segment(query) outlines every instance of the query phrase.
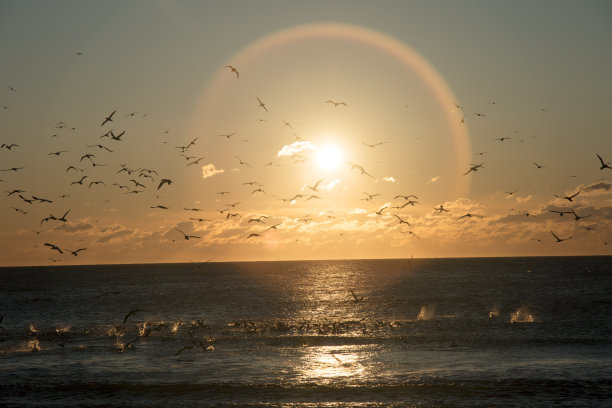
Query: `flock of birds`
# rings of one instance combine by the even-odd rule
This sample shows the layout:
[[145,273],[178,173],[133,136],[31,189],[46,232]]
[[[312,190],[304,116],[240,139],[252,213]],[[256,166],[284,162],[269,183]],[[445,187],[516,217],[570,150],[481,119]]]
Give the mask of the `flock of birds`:
[[[173,179],[161,177],[154,168],[132,168],[126,164],[120,164],[116,170],[116,180],[98,179],[85,169],[110,166],[107,161],[124,140],[126,130],[116,131],[108,128],[117,122],[118,112],[114,110],[100,118],[99,127],[102,133],[96,142],[83,145],[84,152],[66,164],[65,177],[71,177],[65,184],[73,189],[85,187],[89,190],[100,187],[111,186],[126,194],[137,195],[147,190],[154,190],[155,198],[161,198],[156,192],[173,183]],[[12,200],[11,210],[26,216],[35,206],[51,204],[58,199],[65,200],[71,198],[71,194],[63,194],[56,197],[43,197],[28,193],[26,185],[6,190],[6,196]],[[394,195],[393,200],[403,199],[395,205],[387,204],[378,208],[374,213],[379,216],[387,214],[401,226],[412,228],[412,223],[397,211],[422,204],[415,194]],[[261,231],[245,233],[244,239],[249,240],[261,237],[268,231],[282,228],[284,222],[268,225],[265,220],[274,216],[260,214],[250,216],[245,220],[248,226],[262,224]],[[283,202],[294,203],[299,200],[307,201],[321,200],[320,189],[323,178],[310,185],[305,185],[301,192],[289,197],[280,197]],[[200,165],[204,157],[190,153],[200,138],[196,137],[184,145],[173,147],[182,159],[187,167]],[[53,242],[43,242],[42,246],[60,255],[69,254],[75,257],[86,251],[88,247],[69,249],[64,245]],[[50,224],[69,223],[70,208],[63,211],[61,216],[50,214],[39,220],[38,229]],[[224,220],[242,220],[241,215],[235,211],[242,201],[225,204],[226,208],[216,209]],[[16,141],[6,141],[0,145],[0,151],[6,151],[1,163],[9,162],[9,155],[21,147]],[[0,183],[12,183],[9,175],[23,171],[26,165],[0,168],[0,172],[9,176],[0,178]],[[561,217],[572,214],[576,222],[591,215],[580,215],[570,206],[566,209],[549,209]],[[257,181],[245,181],[242,185],[251,186],[250,196],[268,193],[263,189],[263,184]],[[201,236],[177,227],[171,230],[186,241],[201,239]],[[346,161],[351,170],[356,170],[361,176],[376,179],[362,164]],[[485,169],[485,162],[470,163],[462,177]],[[468,212],[454,216],[456,220],[484,218],[482,214]],[[600,154],[596,154],[600,170],[610,170],[612,166]],[[329,99],[323,102],[335,108],[349,108],[346,102]],[[582,193],[578,191],[571,195],[554,195],[570,204]],[[294,163],[303,163],[310,159],[299,152],[290,156]],[[453,209],[440,204],[432,209],[439,214],[447,214]],[[368,149],[375,149],[388,143],[386,140],[373,143],[362,142]],[[69,150],[57,150],[46,154],[53,157],[67,157]],[[77,130],[60,120],[54,127],[58,130]],[[573,236],[561,237],[550,230],[556,244],[569,240]],[[238,81],[241,73],[235,66],[225,66]],[[234,155],[240,168],[251,168],[251,164]],[[211,222],[211,218],[189,217],[191,223]],[[372,202],[379,194],[365,193],[361,200]],[[265,112],[269,112],[266,103],[256,95],[258,106]],[[127,112],[123,118],[146,117],[138,112]],[[157,210],[169,210],[169,205],[157,204],[148,207]],[[310,214],[295,220],[299,223],[307,223],[313,220]],[[182,209],[189,213],[196,213],[207,209],[186,207]],[[218,191],[216,202],[223,200],[228,191]],[[410,229],[399,232],[418,238],[422,238]],[[217,135],[228,140],[235,136],[237,132]],[[290,122],[282,119],[283,127],[294,129]],[[503,143],[512,137],[501,137],[493,140]],[[455,104],[455,110],[459,112],[466,111],[459,104]],[[297,133],[293,132],[296,142],[304,141]],[[544,165],[533,161],[537,169],[543,169]],[[534,216],[527,211],[518,215],[527,217]],[[475,112],[476,117],[485,118],[486,114]],[[108,139],[111,144],[101,144],[100,139]],[[459,126],[466,122],[464,114],[459,121]],[[9,93],[17,93],[16,89],[10,86]],[[275,162],[268,162],[264,166],[279,165]],[[57,262],[62,259],[49,257],[50,261]],[[335,218],[334,214],[327,214],[328,219]],[[37,236],[42,230],[34,230]],[[482,156],[488,152],[481,152],[477,154]],[[107,158],[104,162],[99,161],[103,157]],[[9,106],[3,106],[4,110],[8,110]],[[50,137],[60,137],[57,133]],[[542,239],[534,239],[542,243]],[[162,131],[167,134],[169,129]]]

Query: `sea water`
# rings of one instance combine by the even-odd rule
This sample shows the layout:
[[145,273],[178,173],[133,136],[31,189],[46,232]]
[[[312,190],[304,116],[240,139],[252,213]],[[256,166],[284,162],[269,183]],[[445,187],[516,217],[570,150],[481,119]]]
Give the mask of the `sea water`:
[[137,407],[196,406],[349,407],[506,406],[612,406],[612,257],[549,257],[539,258],[420,259],[113,265],[0,268],[0,406],[129,406]]

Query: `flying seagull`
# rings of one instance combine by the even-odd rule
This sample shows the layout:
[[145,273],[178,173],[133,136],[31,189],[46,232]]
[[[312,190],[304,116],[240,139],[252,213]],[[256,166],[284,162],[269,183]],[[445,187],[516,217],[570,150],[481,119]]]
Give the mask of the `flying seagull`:
[[168,179],[162,179],[159,184],[157,188],[158,191],[164,184],[166,184],[170,185],[172,182],[172,180]]
[[611,169],[612,169],[612,166],[611,168],[610,163],[606,163],[603,159],[599,154],[596,154],[601,163],[600,171],[606,168]]
[[61,254],[63,254],[63,252],[60,248],[53,244],[49,243],[45,243],[44,246],[49,246],[52,250],[56,250],[57,251]]
[[573,237],[571,236],[570,236],[567,238],[559,238],[554,232],[550,231],[552,235],[553,235],[556,240],[557,243],[564,242],[562,241],[568,240]]
[[231,65],[226,65],[225,67],[230,69],[231,71],[232,72],[236,74],[236,78],[239,79],[239,73],[237,69]]
[[200,238],[199,236],[189,235],[185,233],[177,228],[174,229],[176,230],[182,234],[183,234],[185,240],[189,240],[191,238],[195,238],[199,239]]
[[105,118],[101,125],[102,126],[104,126],[107,122],[112,121],[112,118],[116,111],[116,110],[114,111]]

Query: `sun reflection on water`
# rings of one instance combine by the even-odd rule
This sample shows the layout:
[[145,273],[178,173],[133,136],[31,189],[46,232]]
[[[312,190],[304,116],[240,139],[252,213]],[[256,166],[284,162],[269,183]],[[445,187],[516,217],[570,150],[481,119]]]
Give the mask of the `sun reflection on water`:
[[360,379],[367,377],[369,371],[367,367],[363,362],[368,360],[368,352],[364,346],[356,345],[344,345],[342,346],[331,346],[309,347],[305,349],[306,353],[302,357],[301,365],[299,369],[303,381],[312,381],[318,383],[322,383],[331,382],[336,379],[345,379],[349,378]]

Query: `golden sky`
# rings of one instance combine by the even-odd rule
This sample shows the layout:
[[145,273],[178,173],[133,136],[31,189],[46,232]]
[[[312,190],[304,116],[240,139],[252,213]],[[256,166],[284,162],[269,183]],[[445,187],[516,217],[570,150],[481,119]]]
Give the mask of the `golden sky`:
[[479,2],[256,2],[237,1],[222,5],[193,2],[6,2],[0,4],[0,41],[3,51],[0,97],[0,187],[0,265],[70,264],[310,259],[611,254],[612,242],[612,169],[600,167],[612,161],[609,78],[612,7],[606,2],[590,2],[589,8],[572,2],[490,4]]

